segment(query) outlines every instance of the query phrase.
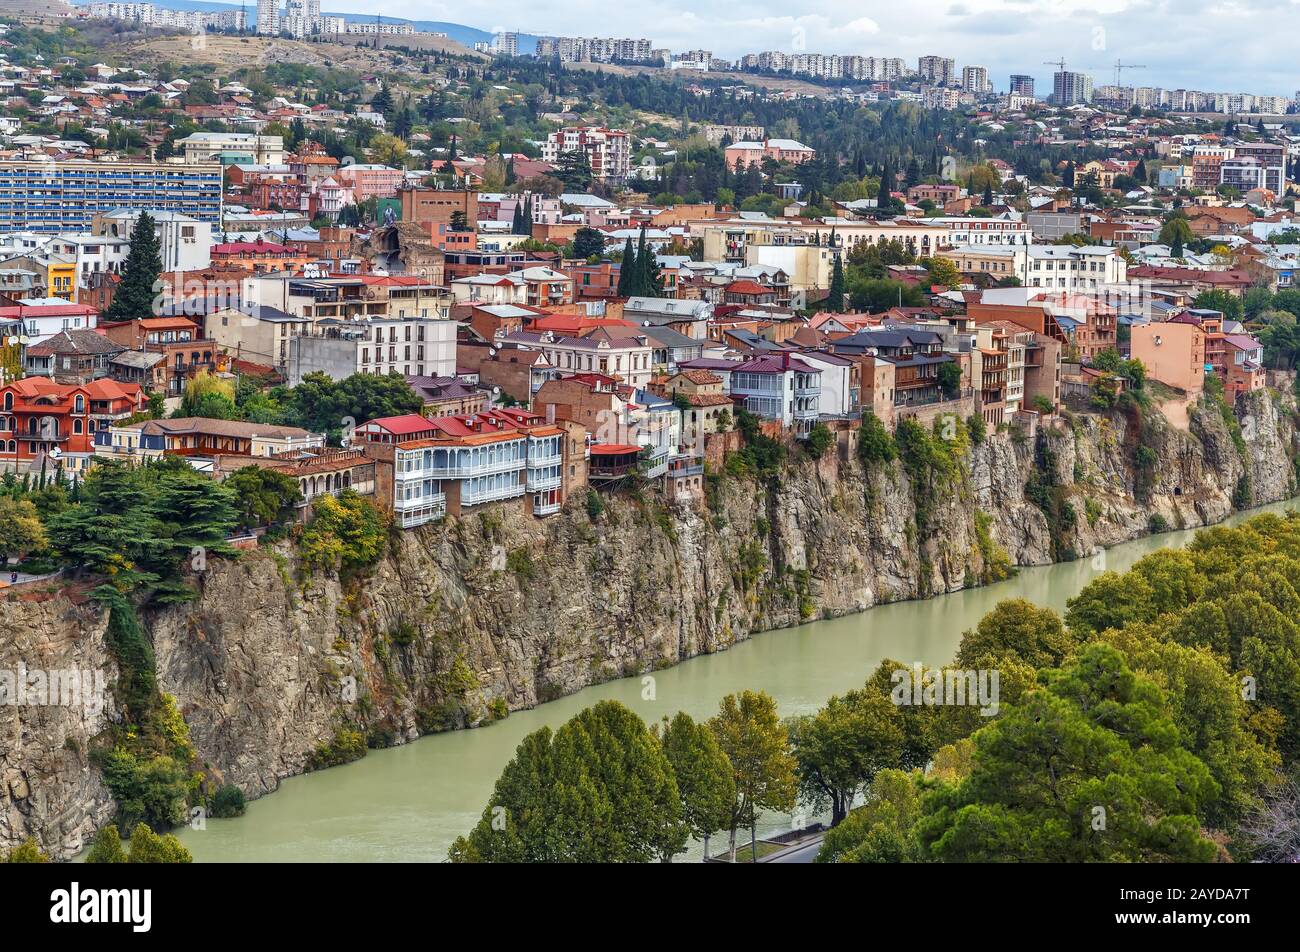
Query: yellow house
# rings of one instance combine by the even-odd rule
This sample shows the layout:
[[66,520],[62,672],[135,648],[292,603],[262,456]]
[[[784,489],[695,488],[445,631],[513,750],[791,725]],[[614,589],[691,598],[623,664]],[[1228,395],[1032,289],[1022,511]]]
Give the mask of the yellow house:
[[45,259],[46,283],[48,296],[61,298],[73,303],[77,302],[77,275],[75,259],[68,258],[58,255],[52,255]]
[[1090,175],[1094,177],[1098,185],[1104,189],[1114,188],[1114,180],[1119,175],[1126,174],[1126,169],[1113,162],[1105,162],[1093,160],[1076,168],[1075,179],[1076,183],[1081,183]]
[[71,303],[77,303],[77,274],[75,257],[51,253],[50,255],[30,255],[7,259],[0,267],[8,269],[18,269],[35,273],[37,288],[42,296],[61,298]]

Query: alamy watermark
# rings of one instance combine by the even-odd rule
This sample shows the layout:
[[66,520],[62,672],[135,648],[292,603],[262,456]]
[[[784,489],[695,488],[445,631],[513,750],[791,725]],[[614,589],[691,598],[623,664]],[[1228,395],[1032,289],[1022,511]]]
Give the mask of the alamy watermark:
[[51,669],[29,668],[21,661],[15,669],[0,669],[0,706],[37,707],[82,707],[86,715],[96,715],[103,711],[107,692],[106,677],[102,669]]
[[1000,713],[1000,675],[998,669],[927,669],[918,661],[911,669],[898,669],[891,673],[891,698],[897,706],[978,706],[982,716],[991,717]]

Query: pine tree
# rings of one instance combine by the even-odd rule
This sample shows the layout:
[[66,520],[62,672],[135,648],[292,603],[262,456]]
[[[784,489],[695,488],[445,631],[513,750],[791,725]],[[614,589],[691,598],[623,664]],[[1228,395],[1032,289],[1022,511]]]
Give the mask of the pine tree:
[[982,204],[986,207],[993,205],[993,195],[991,183],[986,183]]
[[523,216],[522,212],[523,204],[523,199],[519,199],[516,203],[512,219],[512,225],[511,230],[512,234],[519,235],[524,234]]
[[123,321],[152,317],[155,288],[162,270],[159,242],[155,232],[155,221],[148,213],[142,211],[135,222],[130,241],[130,250],[124,264],[121,281],[114,295],[113,302],[105,314],[107,321]]
[[914,154],[909,162],[906,170],[905,181],[906,187],[909,188],[919,184],[921,175],[919,164]]
[[618,296],[624,298],[632,296],[631,289],[635,283],[635,274],[637,267],[637,260],[630,235],[626,241],[620,268],[617,290]]

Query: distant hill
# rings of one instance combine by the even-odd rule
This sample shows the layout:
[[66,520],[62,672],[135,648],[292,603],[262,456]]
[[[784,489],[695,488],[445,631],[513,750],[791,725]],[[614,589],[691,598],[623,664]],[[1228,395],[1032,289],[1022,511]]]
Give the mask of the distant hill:
[[[385,23],[411,23],[417,31],[446,33],[449,38],[471,48],[477,42],[489,42],[493,36],[490,32],[462,24],[436,21],[412,20],[398,17],[382,16]],[[207,0],[152,0],[157,7],[164,9],[215,12],[228,11],[241,5]],[[375,16],[370,14],[329,10],[323,10],[323,15],[340,16],[351,22],[374,22]],[[529,54],[535,51],[537,36],[520,33],[519,38],[519,52]],[[244,6],[251,20],[255,16],[256,0],[249,0]],[[89,5],[90,0],[86,0],[82,5]]]
[[72,5],[59,0],[5,0],[0,6],[0,14],[36,14],[52,16],[63,16],[71,13]]

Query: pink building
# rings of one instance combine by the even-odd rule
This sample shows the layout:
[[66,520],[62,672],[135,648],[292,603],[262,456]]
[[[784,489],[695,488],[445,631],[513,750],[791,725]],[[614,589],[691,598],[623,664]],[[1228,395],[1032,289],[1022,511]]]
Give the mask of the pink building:
[[581,152],[586,154],[595,179],[606,184],[619,185],[624,183],[630,171],[631,147],[629,135],[624,131],[607,129],[603,127],[569,127],[550,133],[542,147],[543,160],[554,165],[559,163],[561,156],[568,153]]
[[738,162],[744,167],[751,165],[761,165],[766,157],[778,162],[803,163],[815,157],[815,150],[791,139],[768,139],[761,142],[755,141],[745,141],[734,143],[726,148],[724,153],[727,166],[734,169]]
[[353,202],[359,204],[372,197],[379,198],[389,198],[394,197],[405,175],[402,170],[376,164],[354,164],[340,167],[333,177],[344,190],[350,190]]

